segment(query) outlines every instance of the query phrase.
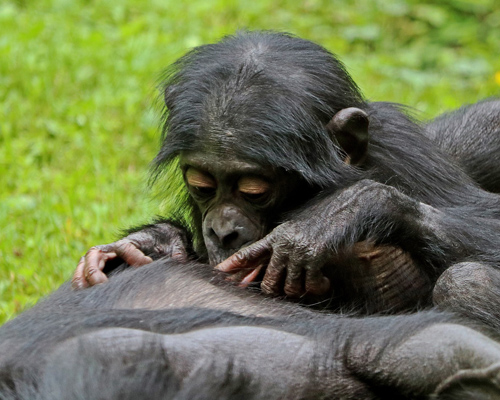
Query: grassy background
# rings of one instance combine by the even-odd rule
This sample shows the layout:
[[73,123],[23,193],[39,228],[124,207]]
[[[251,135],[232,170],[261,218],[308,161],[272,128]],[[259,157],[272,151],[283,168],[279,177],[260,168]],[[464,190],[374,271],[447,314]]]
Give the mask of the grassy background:
[[193,46],[218,40],[222,36],[241,28],[285,30],[320,43],[340,56],[369,99],[406,103],[420,110],[425,118],[485,97],[500,94],[500,8],[498,0],[441,1],[403,0],[238,0],[232,1],[124,0],[105,2],[86,0],[1,0],[0,12],[0,324],[52,290],[69,277],[79,258],[91,245],[113,241],[121,228],[147,221],[162,208],[157,200],[151,200],[145,183],[149,162],[154,157],[158,143],[156,112],[151,108],[157,78],[162,69]]

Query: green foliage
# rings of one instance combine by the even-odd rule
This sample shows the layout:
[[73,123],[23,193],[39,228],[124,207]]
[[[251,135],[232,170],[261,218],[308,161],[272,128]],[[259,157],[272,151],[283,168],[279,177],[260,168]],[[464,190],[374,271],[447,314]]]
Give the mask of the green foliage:
[[406,103],[422,111],[425,118],[500,92],[500,8],[497,0],[466,1],[368,0],[252,0],[183,1],[163,0],[120,0],[109,2],[86,0],[3,0],[0,4],[0,217],[0,323],[48,293],[69,277],[79,258],[91,245],[109,242],[117,237],[119,229],[150,220],[162,207],[147,194],[146,181],[147,168],[158,147],[157,112],[150,107],[155,96],[156,79],[163,68],[193,46],[214,41],[239,29],[272,29],[288,31],[320,43],[341,57],[368,98]]

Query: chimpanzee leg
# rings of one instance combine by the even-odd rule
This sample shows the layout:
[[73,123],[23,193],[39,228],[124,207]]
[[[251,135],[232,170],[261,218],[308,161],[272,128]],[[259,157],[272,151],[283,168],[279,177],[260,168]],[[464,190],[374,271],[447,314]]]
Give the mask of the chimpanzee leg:
[[436,283],[433,293],[433,300],[434,304],[447,310],[451,310],[472,318],[476,318],[500,331],[500,270],[484,263],[472,262],[464,262],[453,265],[442,274]]
[[376,338],[371,349],[366,347],[360,352],[356,346],[351,347],[352,353],[346,357],[350,369],[374,386],[381,386],[381,395],[389,398],[397,393],[407,395],[412,398],[427,395],[434,390],[436,394],[447,393],[452,389],[456,399],[461,399],[460,395],[468,393],[468,399],[482,399],[483,393],[493,393],[500,397],[500,344],[470,328],[450,323],[441,323],[426,328],[394,345],[390,345],[382,349],[376,345]]
[[[415,397],[428,395],[437,389],[447,393],[451,390],[458,396],[463,383],[475,395],[483,394],[483,382],[489,391],[500,396],[500,389],[495,380],[500,374],[494,366],[500,362],[500,345],[473,329],[450,323],[440,323],[426,328],[401,340],[389,340],[379,331],[380,337],[356,333],[346,345],[347,353],[338,358],[338,350],[342,348],[342,337],[316,339],[268,328],[246,326],[202,329],[182,334],[163,335],[138,330],[118,328],[105,329],[68,340],[59,346],[49,359],[41,385],[46,393],[61,393],[60,398],[74,398],[73,393],[92,390],[110,399],[121,398],[122,392],[142,391],[146,385],[152,387],[149,399],[169,390],[182,398],[194,397],[182,391],[206,388],[209,396],[200,398],[243,398],[295,399],[327,397],[347,399],[369,400],[390,395]],[[393,328],[404,331],[405,321],[403,317]],[[373,388],[381,393],[374,394],[368,387]],[[230,396],[223,391],[231,387]]]
[[[315,341],[300,335],[267,328],[240,326],[238,327],[208,328],[180,334],[165,335],[131,329],[111,328],[89,333],[66,341],[53,353],[45,370],[43,393],[62,393],[59,397],[52,395],[56,399],[78,398],[72,394],[85,391],[87,398],[94,398],[88,391],[95,391],[95,398],[119,399],[124,395],[136,390],[138,398],[257,399],[294,399],[319,398],[327,392],[347,400],[374,400],[372,393],[364,384],[348,375],[339,364],[329,363],[325,366],[320,365]],[[148,388],[147,397],[141,392],[150,381],[157,386],[156,391]],[[193,392],[202,389],[207,395]]]

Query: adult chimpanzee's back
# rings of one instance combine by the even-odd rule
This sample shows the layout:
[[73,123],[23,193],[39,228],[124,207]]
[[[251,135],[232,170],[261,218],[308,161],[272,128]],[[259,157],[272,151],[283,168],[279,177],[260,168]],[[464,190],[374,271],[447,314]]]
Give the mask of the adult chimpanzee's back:
[[109,282],[84,291],[72,291],[67,284],[46,300],[0,328],[0,399],[133,399],[138,398],[165,399],[307,399],[330,398],[361,400],[425,398],[434,392],[440,398],[480,398],[487,395],[500,395],[500,387],[495,383],[500,375],[500,346],[486,327],[472,321],[466,321],[450,314],[428,311],[412,315],[358,318],[319,313],[279,300],[267,299],[258,294],[245,293],[211,271],[207,265],[161,260],[139,269],[130,269],[111,278]]
[[490,99],[473,105],[465,106],[456,111],[445,114],[427,124],[426,131],[429,137],[445,152],[451,155],[458,164],[462,166],[467,173],[486,190],[496,193],[500,193],[500,164],[498,160],[500,152],[500,99]]

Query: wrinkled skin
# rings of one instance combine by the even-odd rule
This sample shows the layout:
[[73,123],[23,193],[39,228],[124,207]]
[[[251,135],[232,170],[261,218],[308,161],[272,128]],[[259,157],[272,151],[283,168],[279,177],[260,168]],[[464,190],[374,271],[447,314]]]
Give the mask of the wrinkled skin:
[[[184,261],[188,259],[188,241],[184,230],[180,229],[173,225],[164,223],[155,225],[133,233],[116,242],[110,244],[94,246],[87,253],[79,262],[72,280],[72,287],[76,289],[80,289],[99,284],[105,283],[108,279],[104,271],[106,264],[110,261],[126,262],[129,266],[139,267],[151,263],[155,259],[163,257],[169,257],[180,261]],[[147,253],[152,256],[146,256]]]
[[[342,246],[351,246],[362,238],[350,237],[346,239],[346,233],[354,230],[351,224],[356,224],[366,218],[374,219],[375,215],[370,215],[369,204],[377,204],[377,217],[381,223],[390,220],[394,228],[399,224],[404,228],[406,224],[413,223],[411,215],[415,215],[415,221],[423,222],[419,228],[422,232],[430,227],[426,225],[425,216],[432,212],[422,208],[413,200],[399,193],[393,188],[368,180],[359,183],[341,192],[333,198],[329,196],[312,207],[308,208],[293,221],[286,222],[274,229],[271,233],[261,240],[241,250],[216,267],[219,271],[232,272],[262,264],[267,264],[266,273],[261,285],[264,293],[279,295],[283,286],[286,294],[290,296],[299,296],[307,292],[315,294],[324,294],[330,285],[322,271],[331,264]],[[321,209],[322,218],[309,218]],[[379,212],[383,206],[386,212]],[[366,235],[370,238],[370,232]]]

